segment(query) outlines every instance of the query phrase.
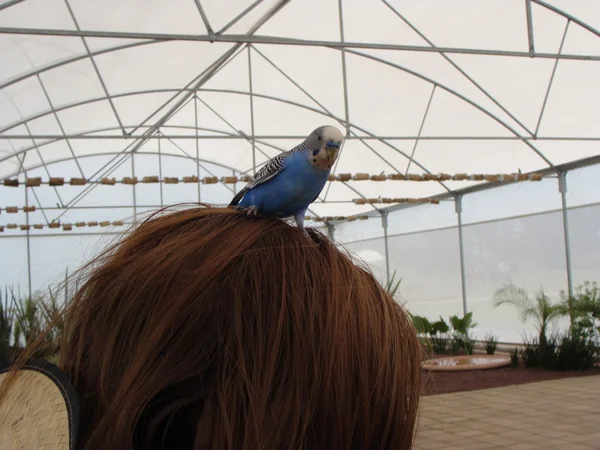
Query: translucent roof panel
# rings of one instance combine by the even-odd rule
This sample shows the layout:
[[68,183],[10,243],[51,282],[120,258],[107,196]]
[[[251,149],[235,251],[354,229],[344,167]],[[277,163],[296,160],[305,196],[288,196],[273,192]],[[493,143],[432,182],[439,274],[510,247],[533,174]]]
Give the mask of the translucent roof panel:
[[[371,212],[409,198],[431,198],[495,180],[494,175],[537,172],[552,176],[566,164],[600,158],[600,3],[594,0],[411,1],[405,0],[143,0],[90,2],[81,0],[5,0],[0,3],[0,179],[40,176],[45,184],[52,177],[80,177],[93,184],[104,178],[143,177],[198,177],[202,182],[158,187],[139,186],[136,195],[91,194],[94,189],[67,187],[37,196],[47,222],[70,213],[71,206],[156,206],[181,200],[225,204],[244,184],[224,181],[224,177],[251,175],[271,157],[296,145],[316,127],[327,124],[337,126],[347,137],[333,172],[339,179],[329,182],[310,212],[319,216],[346,216]],[[22,195],[3,190],[0,207],[23,202]],[[429,181],[393,180],[391,176],[446,174]],[[203,185],[204,177],[217,177],[216,186]],[[52,211],[56,203],[67,207]],[[370,204],[385,198],[385,204]]]

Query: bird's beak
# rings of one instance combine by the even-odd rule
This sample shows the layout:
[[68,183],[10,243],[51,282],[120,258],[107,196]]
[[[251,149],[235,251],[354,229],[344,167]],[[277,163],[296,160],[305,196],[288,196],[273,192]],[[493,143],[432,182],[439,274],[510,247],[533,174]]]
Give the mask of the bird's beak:
[[329,158],[332,162],[334,160],[339,150],[339,144],[335,143],[338,145],[328,145],[326,149]]

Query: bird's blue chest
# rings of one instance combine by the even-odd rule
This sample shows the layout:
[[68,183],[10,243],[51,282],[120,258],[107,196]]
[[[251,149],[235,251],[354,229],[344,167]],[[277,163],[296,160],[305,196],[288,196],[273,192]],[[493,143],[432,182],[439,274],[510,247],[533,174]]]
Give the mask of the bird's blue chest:
[[299,152],[291,155],[284,162],[284,169],[273,178],[251,189],[244,197],[240,203],[241,207],[256,206],[262,213],[279,217],[289,217],[305,209],[321,191],[326,183],[329,171],[313,167],[308,161],[304,153]]

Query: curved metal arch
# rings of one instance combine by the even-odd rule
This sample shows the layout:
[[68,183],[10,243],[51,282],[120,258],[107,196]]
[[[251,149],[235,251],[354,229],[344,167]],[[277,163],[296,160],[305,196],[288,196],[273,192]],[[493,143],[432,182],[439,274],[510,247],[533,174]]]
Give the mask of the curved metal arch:
[[[315,108],[292,101],[271,96],[265,94],[253,93],[253,96],[284,103],[320,114],[335,120],[343,124],[342,119]],[[224,93],[250,96],[249,92],[223,89],[210,89],[202,88],[197,91],[204,92],[211,92]],[[79,106],[97,101],[104,101],[107,97],[96,98],[98,99],[87,100],[69,105],[65,105],[56,109],[57,112],[71,107]],[[141,92],[144,93],[153,93],[179,91],[185,90],[165,89],[167,90],[154,90],[134,92],[132,93],[118,94],[119,96],[136,95]],[[408,160],[411,160],[407,154],[393,145],[386,141],[382,140],[382,143],[400,154]],[[372,137],[376,137],[376,135],[357,125],[350,123],[350,126]],[[413,163],[427,173],[431,173],[428,169],[416,160],[412,159]],[[34,119],[30,118],[10,126],[12,128]],[[35,118],[39,118],[52,113],[52,112],[39,113]],[[451,190],[441,182],[437,182],[442,185],[447,192],[451,192]],[[38,147],[51,143],[48,141],[43,143],[37,144]],[[33,146],[25,148],[20,152],[31,150]],[[10,157],[0,158],[0,163],[8,158]],[[56,142],[63,139],[55,139],[50,142]],[[381,158],[382,157],[372,150],[371,151]],[[388,161],[382,160],[387,164],[389,165]],[[264,145],[266,143],[260,142]]]
[[[302,108],[318,113],[339,121],[340,119],[326,112],[299,103],[262,94],[252,93],[256,97],[260,97]],[[132,95],[167,92],[179,92],[192,91],[192,89],[179,90],[175,89],[163,89],[159,90],[135,91],[134,92],[119,94],[112,98]],[[98,97],[100,98],[90,99],[56,108],[55,111],[59,111],[99,101],[103,101],[107,99],[106,97]],[[43,113],[39,113],[17,123],[13,123],[7,128],[0,130],[1,133],[7,130],[24,124],[31,120],[37,119],[53,113],[51,110]],[[240,95],[251,95],[247,92],[233,90],[215,89],[207,89],[203,88],[196,91],[205,92],[215,92]],[[56,138],[33,146],[27,147],[18,152],[12,155],[18,154],[31,149],[62,140],[62,138]],[[113,130],[113,128],[104,128],[79,133],[82,135],[95,132]],[[285,151],[285,150],[262,141],[256,141],[263,145],[267,145],[280,151]],[[354,125],[354,127],[375,138],[375,135],[368,132]],[[378,154],[374,152],[379,157],[394,170],[397,170]],[[428,173],[430,173],[425,167],[420,165],[415,160],[414,162],[422,169]],[[396,151],[401,152],[407,158],[409,157],[394,147],[386,143],[388,145]],[[203,128],[199,128],[208,131],[220,132],[222,131]],[[0,158],[0,163],[5,160],[11,157]],[[225,134],[233,136],[230,132]],[[102,139],[101,135],[98,139]]]
[[[521,136],[504,123],[494,115],[475,103],[445,86],[437,84],[443,89],[456,96],[486,114],[499,123],[504,126],[516,136],[521,138],[521,141],[529,145],[528,141],[523,140]],[[339,121],[340,119],[317,109],[288,100],[274,97],[262,94],[254,93],[255,96],[285,103],[321,114]],[[140,91],[118,94],[120,96],[125,96],[152,93],[167,92],[176,91],[173,89],[167,89],[165,90],[156,90]],[[204,88],[200,91],[207,92],[217,92],[244,95],[249,95],[249,93],[241,91],[218,89],[208,89]],[[106,99],[102,97],[95,99],[87,100],[73,104],[60,107],[59,110],[65,109],[97,101],[102,101]],[[35,146],[31,146],[4,158],[0,158],[1,162],[17,154],[33,149]],[[398,152],[408,159],[407,155],[386,141],[381,142]],[[38,147],[54,142],[60,141],[62,139],[57,139],[37,144]],[[376,136],[353,124],[350,124],[355,128],[371,136]],[[413,160],[415,164],[428,173],[432,173],[417,161]],[[395,67],[399,70],[406,70],[415,76],[422,77],[421,75],[400,67]],[[442,183],[440,183],[448,193],[453,191]],[[259,142],[264,145],[268,145],[281,151],[283,150],[263,142]],[[423,76],[424,80],[436,84],[431,80]],[[368,58],[372,56],[360,54],[356,56],[364,56]],[[223,134],[234,135],[231,133],[225,133]],[[393,63],[385,62],[388,65]],[[32,119],[25,119],[25,122]],[[210,130],[212,131],[221,132],[217,130]],[[549,167],[554,167],[551,163]],[[101,130],[90,131],[96,132]],[[49,112],[44,114],[51,114]],[[354,51],[349,52],[354,53]]]
[[563,10],[559,8],[549,4],[541,0],[531,0],[532,2],[537,4],[563,17],[568,20],[570,20],[583,28],[599,37],[600,37],[600,31],[597,30],[590,25],[570,14]]
[[[89,53],[76,56],[44,66],[35,70],[18,76],[0,84],[0,90],[13,84],[28,78],[45,72],[54,68],[60,67],[80,60],[106,53],[115,52],[122,50],[139,46],[173,41],[176,39],[161,39],[147,40],[145,39],[140,41],[106,48]],[[600,37],[600,32],[590,25],[570,14],[560,9],[541,0],[531,0],[532,2],[553,12],[573,22],[594,34]]]
[[[389,65],[399,70],[405,71],[432,84],[436,85],[487,115],[495,121],[507,129],[516,137],[528,146],[554,169],[555,167],[547,158],[519,134],[499,118],[481,106],[448,87],[438,83],[422,75],[388,61],[382,60],[374,56],[348,50],[348,52],[370,59],[378,60],[378,62]],[[271,96],[265,94],[253,93],[254,96],[284,103],[320,114],[331,118],[340,122],[341,119],[315,108],[292,101]],[[118,94],[114,97],[122,97],[147,94],[180,91],[175,89],[158,89],[150,90],[136,91]],[[56,109],[58,111],[79,106],[93,102],[106,100],[106,96],[93,99],[90,99],[68,105],[64,105]],[[248,92],[234,90],[201,88],[200,91],[205,92],[213,92],[234,94],[241,95],[249,95]],[[30,120],[36,119],[52,113],[51,110],[28,118],[18,123],[12,124],[10,128],[21,125]],[[402,154],[405,158],[410,159],[406,154],[385,140],[381,140],[383,144]],[[33,149],[33,145],[13,154],[8,157],[0,158],[0,163],[16,154]],[[377,136],[358,126],[351,123],[350,125],[360,131],[373,137]],[[417,161],[413,160],[415,164],[427,173],[432,173]],[[62,139],[57,139],[38,144],[38,147],[54,142],[60,141]],[[447,192],[452,192],[452,190],[442,184]],[[222,132],[218,130],[206,130],[209,131]],[[268,143],[260,142],[264,145],[269,145]],[[103,131],[101,130],[95,130],[90,132]],[[225,134],[234,135],[230,133],[223,133]]]
[[[537,148],[501,119],[484,107],[467,98],[461,94],[446,86],[433,80],[426,76],[402,66],[380,58],[350,49],[346,49],[347,52],[354,54],[397,69],[428,82],[441,88],[447,92],[477,109],[501,125],[534,151],[550,167],[555,169],[553,163]],[[260,97],[276,101],[287,103],[294,106],[307,109],[329,117],[343,123],[341,119],[314,108],[287,100],[253,92],[254,96]],[[118,94],[112,97],[131,95],[135,95],[139,93],[178,92],[184,92],[187,90],[181,89],[174,89],[172,90],[155,90],[141,91],[132,93]],[[245,95],[251,95],[247,92],[233,90],[205,89],[204,88],[200,91],[211,92],[218,92]],[[61,110],[66,108],[108,99],[108,97],[103,97],[95,100],[87,100],[76,104],[66,105],[55,110]],[[393,149],[409,160],[408,155],[386,141],[381,141],[386,145]],[[2,132],[33,119],[29,118],[23,121],[12,124],[7,128],[0,130]],[[371,136],[375,137],[375,135],[370,133],[354,124],[350,124],[355,128]],[[430,173],[425,167],[413,159],[412,161],[425,172]],[[47,113],[38,114],[35,118],[41,117],[52,112],[45,112]],[[341,49],[329,47],[331,49],[339,51]],[[449,193],[451,190],[442,184]],[[377,156],[381,157],[374,152]]]
[[122,50],[144,45],[167,42],[173,42],[170,40],[146,40],[142,41],[131,43],[110,47],[92,52],[90,52],[90,55],[86,54],[79,55],[72,57],[46,65],[29,72],[17,76],[8,80],[0,85],[0,90],[31,77],[39,75],[47,71],[70,64],[71,63],[86,59],[90,57],[101,55],[105,53],[115,52]]
[[485,108],[450,88],[433,80],[426,76],[418,73],[400,65],[377,57],[372,55],[367,54],[349,49],[347,49],[346,52],[381,63],[410,74],[439,87],[449,93],[469,104],[488,116],[505,128],[522,142],[533,150],[549,167],[558,172],[555,166],[545,155],[526,139],[501,119]]
[[[181,158],[190,160],[194,162],[197,161],[204,163],[209,164],[238,173],[242,173],[239,169],[220,163],[202,158],[197,159],[197,158],[185,155],[166,153],[162,152],[161,155],[167,157]],[[13,177],[25,172],[26,171],[35,170],[44,167],[43,163],[28,167],[22,170],[19,170],[7,176],[7,178]],[[104,152],[100,153],[98,152],[78,156],[78,158],[99,157],[106,155],[113,155],[120,154],[120,152]],[[73,159],[73,157],[67,157],[45,162],[47,166],[61,163],[69,161]],[[155,152],[136,152],[136,154],[155,156],[159,156],[159,154]]]
[[[461,94],[446,86],[433,80],[426,76],[392,62],[374,56],[350,49],[346,49],[347,52],[370,59],[376,62],[387,65],[438,86],[447,92],[477,109],[487,115],[505,128],[529,147],[550,167],[555,169],[554,164],[537,148],[501,119],[484,107],[467,98]],[[83,101],[75,104],[65,105],[54,110],[57,111],[98,101],[130,95],[165,92],[184,92],[192,90],[190,89],[166,89],[162,90],[153,90],[139,91],[132,93],[117,94],[109,97],[105,97]],[[327,116],[343,123],[341,119],[334,116],[310,107],[294,102],[283,99],[261,94],[253,93],[254,96],[261,97],[276,101],[287,103],[291,105],[308,109]],[[19,122],[14,123],[0,130],[1,133],[24,123],[44,116],[54,112],[50,111],[32,116]],[[229,93],[236,94],[251,95],[247,92],[232,90],[200,89],[200,91]],[[391,148],[403,155],[406,159],[411,160],[405,153],[385,141],[381,141]],[[374,137],[375,135],[370,133],[354,124],[350,124],[355,128]],[[426,168],[413,159],[413,162],[423,170],[430,173]],[[331,47],[327,47],[333,50],[341,51],[339,48]],[[444,184],[444,188],[448,191],[450,190]]]
[[[50,139],[44,142],[21,149],[7,156],[0,158],[0,163],[19,155],[53,143],[59,142],[65,139],[61,137],[54,139]],[[120,130],[120,127],[105,127],[107,128],[102,128],[90,130],[77,134],[83,136],[99,132]],[[198,127],[198,129],[217,133],[232,137],[237,136],[236,134],[215,129]],[[260,140],[256,140],[261,144],[279,151],[282,152],[285,150],[273,144]],[[160,128],[196,129],[194,127],[181,125],[164,125]],[[99,136],[97,140],[102,140],[103,136]],[[243,173],[240,169],[234,169],[238,172]],[[104,154],[112,154],[112,152],[101,153]],[[170,153],[166,153],[164,154],[173,155]],[[125,140],[125,136],[121,138]],[[224,167],[229,168],[229,165]],[[194,136],[190,137],[194,139]]]
[[[217,166],[226,169],[231,170],[235,173],[243,174],[243,172],[230,166],[201,158],[197,159],[188,155],[183,155],[166,153],[162,153],[163,156],[168,157],[172,157],[186,159],[196,162],[201,162]],[[16,176],[26,171],[34,170],[46,166],[60,163],[72,160],[74,157],[67,157],[28,167],[24,169],[14,172],[6,177],[8,178]],[[108,155],[117,155],[121,152],[106,152],[102,153],[93,153],[79,156],[79,158],[96,157]],[[343,184],[361,198],[366,199],[365,196],[352,186],[345,182],[341,182]],[[154,156],[158,156],[160,154],[153,152],[145,152],[139,151],[135,153],[138,154]],[[373,204],[367,204],[376,211],[381,211],[378,207]],[[329,203],[340,203],[336,201],[330,201],[330,202],[322,200],[320,203],[324,204]],[[114,129],[118,129],[116,126]]]

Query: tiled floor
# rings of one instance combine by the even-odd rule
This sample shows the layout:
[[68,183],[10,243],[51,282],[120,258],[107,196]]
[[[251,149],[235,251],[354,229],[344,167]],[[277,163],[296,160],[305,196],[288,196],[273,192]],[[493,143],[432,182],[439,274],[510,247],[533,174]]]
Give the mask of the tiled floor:
[[447,450],[504,449],[518,450],[539,449],[558,449],[571,450],[600,449],[600,376],[587,376],[460,393],[422,397],[415,446],[415,450],[443,449]]

